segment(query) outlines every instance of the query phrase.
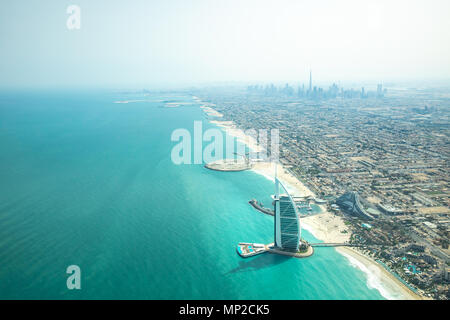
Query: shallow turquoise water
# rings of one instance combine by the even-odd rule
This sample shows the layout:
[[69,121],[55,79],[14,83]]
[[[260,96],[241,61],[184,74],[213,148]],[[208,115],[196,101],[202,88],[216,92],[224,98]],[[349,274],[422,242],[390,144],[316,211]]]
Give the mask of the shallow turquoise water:
[[[142,98],[142,96],[113,93],[73,92],[1,92],[0,100],[0,299],[52,299],[113,299],[383,299],[378,290],[367,288],[365,275],[332,248],[321,248],[309,259],[298,259],[267,254],[247,259],[240,258],[236,253],[236,244],[241,241],[273,242],[273,219],[256,211],[247,203],[252,197],[269,204],[273,186],[269,180],[252,172],[226,173],[207,170],[200,165],[176,165],[171,162],[170,153],[175,143],[169,140],[174,128],[192,129],[194,120],[202,120],[204,128],[211,127],[199,106],[184,106],[177,108],[163,108],[160,99],[191,101],[191,97],[151,96],[152,102],[116,104],[112,101]],[[66,286],[66,267],[73,264],[79,265],[82,273],[82,290],[68,290]],[[305,230],[303,235],[309,240],[316,240]]]

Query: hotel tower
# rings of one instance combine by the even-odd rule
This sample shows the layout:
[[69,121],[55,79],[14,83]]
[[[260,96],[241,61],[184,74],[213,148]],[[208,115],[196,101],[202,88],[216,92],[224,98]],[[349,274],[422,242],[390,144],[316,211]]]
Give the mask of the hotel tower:
[[[298,251],[301,238],[301,229],[298,210],[296,205],[291,196],[283,185],[275,175],[275,185],[274,208],[274,220],[275,246],[281,250],[297,252]],[[280,194],[280,186],[283,190],[284,193]]]

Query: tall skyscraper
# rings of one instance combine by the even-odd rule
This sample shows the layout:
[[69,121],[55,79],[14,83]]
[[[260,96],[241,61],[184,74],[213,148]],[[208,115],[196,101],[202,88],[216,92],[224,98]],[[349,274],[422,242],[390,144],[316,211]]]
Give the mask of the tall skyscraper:
[[382,84],[378,84],[377,87],[377,96],[378,98],[383,97],[383,95]]
[[309,88],[309,92],[313,91],[312,90],[312,72],[310,69],[310,73]]
[[[275,246],[283,250],[296,252],[298,251],[301,238],[301,229],[298,211],[295,203],[285,188],[278,179],[279,178],[275,177],[275,185],[274,210],[274,222]],[[280,185],[284,193],[280,195]]]

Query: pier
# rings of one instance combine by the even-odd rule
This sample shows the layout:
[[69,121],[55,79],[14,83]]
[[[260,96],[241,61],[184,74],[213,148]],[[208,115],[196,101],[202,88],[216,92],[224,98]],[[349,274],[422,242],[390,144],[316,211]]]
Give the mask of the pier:
[[366,244],[360,244],[342,243],[310,243],[310,246],[317,247],[340,247],[344,246],[349,247],[378,247],[383,245],[375,244],[370,245]]

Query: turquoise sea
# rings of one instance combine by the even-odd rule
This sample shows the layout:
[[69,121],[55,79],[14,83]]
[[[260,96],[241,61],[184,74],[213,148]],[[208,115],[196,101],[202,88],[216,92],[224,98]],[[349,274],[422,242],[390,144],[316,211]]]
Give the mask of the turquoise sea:
[[[198,104],[181,106],[177,108],[165,108],[163,100],[194,102],[189,95],[154,94],[149,96],[116,92],[35,92],[11,91],[0,93],[0,299],[353,299],[384,299],[379,291],[367,286],[367,276],[332,248],[319,248],[311,258],[301,259],[267,254],[247,259],[240,258],[236,253],[236,244],[241,241],[269,243],[273,241],[273,219],[256,211],[247,203],[252,197],[269,204],[273,186],[269,180],[253,172],[226,173],[207,170],[201,165],[174,165],[170,156],[174,143],[169,138],[176,127],[192,130],[194,120],[202,120],[204,129],[212,127]],[[66,286],[66,267],[74,264],[81,268],[81,290],[68,290]],[[116,100],[146,100],[119,104]],[[303,232],[305,239],[317,241],[307,232]]]

